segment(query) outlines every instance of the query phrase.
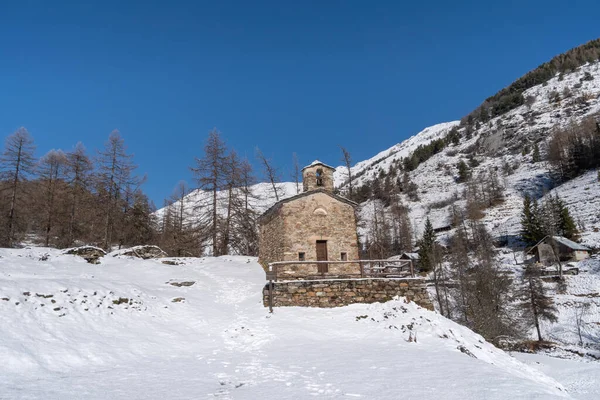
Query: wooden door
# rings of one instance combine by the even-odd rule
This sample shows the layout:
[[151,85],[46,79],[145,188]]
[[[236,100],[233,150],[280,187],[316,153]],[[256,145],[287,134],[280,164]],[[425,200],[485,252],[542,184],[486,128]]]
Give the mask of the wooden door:
[[[321,240],[317,240],[316,245],[317,262],[318,261],[327,261],[328,259],[327,246],[327,241]],[[318,272],[320,273],[324,273],[328,272],[328,264],[318,264]]]

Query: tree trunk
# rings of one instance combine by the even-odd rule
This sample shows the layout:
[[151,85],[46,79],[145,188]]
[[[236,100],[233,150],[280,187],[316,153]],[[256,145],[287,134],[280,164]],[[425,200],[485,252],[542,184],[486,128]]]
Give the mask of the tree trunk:
[[22,146],[19,146],[16,165],[15,171],[15,175],[12,186],[11,201],[9,216],[8,242],[8,247],[12,247],[14,238],[14,214],[16,202],[16,199],[21,160]]
[[535,326],[537,333],[539,342],[543,341],[543,339],[541,333],[539,322],[539,318],[537,306],[535,300],[533,286],[533,282],[531,277],[529,277],[530,294],[530,298],[531,302],[534,321]]

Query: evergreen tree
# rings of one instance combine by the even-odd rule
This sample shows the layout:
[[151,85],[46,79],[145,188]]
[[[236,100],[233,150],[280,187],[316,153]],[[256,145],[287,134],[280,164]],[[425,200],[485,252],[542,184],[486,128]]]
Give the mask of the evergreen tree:
[[569,239],[574,240],[578,240],[578,231],[575,223],[573,219],[570,214],[568,209],[562,200],[557,197],[559,204],[559,233],[563,236]]
[[537,143],[535,143],[534,146],[532,155],[532,159],[533,163],[536,163],[541,161],[540,152],[539,147]]
[[521,219],[521,224],[522,228],[521,232],[521,236],[525,242],[532,244],[536,243],[545,236],[539,218],[539,208],[536,199],[532,201],[530,197],[526,195],[523,202],[523,209]]
[[458,171],[458,182],[466,182],[470,177],[470,171],[468,165],[461,159],[457,165]]
[[418,243],[419,247],[419,255],[420,259],[419,264],[421,270],[425,272],[429,272],[434,268],[435,264],[435,253],[434,255],[436,240],[436,235],[431,222],[428,217],[426,220],[423,236]]

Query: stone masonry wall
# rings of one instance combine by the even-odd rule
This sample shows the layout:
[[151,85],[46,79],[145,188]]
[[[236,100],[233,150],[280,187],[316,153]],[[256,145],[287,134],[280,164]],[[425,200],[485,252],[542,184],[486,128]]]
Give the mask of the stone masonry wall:
[[[309,191],[321,189],[327,190],[333,193],[334,187],[333,169],[328,168],[321,165],[314,165],[316,166],[308,167],[304,168],[302,172],[303,191]],[[321,170],[322,174],[322,185],[317,187],[317,170]]]
[[[280,217],[284,222],[283,255],[278,261],[298,261],[300,251],[304,252],[306,261],[313,261],[317,259],[316,250],[316,240],[327,240],[328,261],[341,261],[341,253],[345,252],[348,260],[358,260],[358,241],[356,229],[356,219],[353,206],[338,200],[324,193],[316,192],[310,195],[282,205]],[[278,276],[284,279],[317,274],[316,265],[292,265],[280,267]],[[329,264],[329,275],[360,274],[360,268],[358,264]]]
[[[433,310],[433,305],[428,295],[424,279],[419,279],[368,278],[368,279],[305,281],[273,282],[273,307],[292,306],[317,307],[328,308],[342,306],[357,303],[364,303],[385,302],[396,296],[404,296],[425,308]],[[266,308],[269,304],[269,283],[263,288],[263,301]]]
[[260,238],[259,261],[266,269],[268,262],[278,261],[282,261],[284,256],[284,239],[285,235],[284,226],[284,221],[276,215],[263,223],[260,228]]

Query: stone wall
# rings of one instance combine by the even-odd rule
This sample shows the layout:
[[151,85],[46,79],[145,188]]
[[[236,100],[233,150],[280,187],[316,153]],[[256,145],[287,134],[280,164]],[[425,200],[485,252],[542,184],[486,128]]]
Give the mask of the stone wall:
[[[404,296],[425,308],[433,310],[433,306],[428,294],[424,279],[368,278],[364,279],[299,281],[273,282],[273,307],[289,306],[320,307],[326,308],[342,306],[357,303],[364,303],[385,302],[396,296]],[[266,308],[269,304],[269,283],[263,288],[263,301]]]
[[[305,261],[313,261],[317,259],[316,248],[317,240],[327,240],[328,261],[342,261],[341,256],[342,251],[346,253],[347,260],[358,260],[358,242],[354,209],[352,205],[342,202],[322,192],[315,193],[282,205],[281,216],[284,222],[285,231],[284,244],[284,254],[280,261],[298,261],[300,252],[305,252]],[[315,265],[281,266],[279,275],[283,279],[298,276],[317,274],[317,269]],[[360,274],[360,268],[358,264],[329,264],[329,275]]]
[[268,263],[270,262],[283,260],[284,248],[284,236],[285,238],[284,221],[280,218],[278,218],[278,212],[269,218],[262,221],[261,223],[259,235],[259,261],[264,268],[266,268]]

